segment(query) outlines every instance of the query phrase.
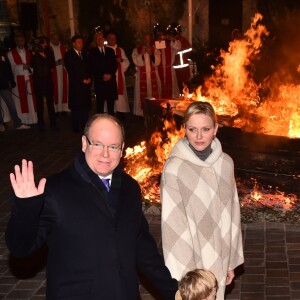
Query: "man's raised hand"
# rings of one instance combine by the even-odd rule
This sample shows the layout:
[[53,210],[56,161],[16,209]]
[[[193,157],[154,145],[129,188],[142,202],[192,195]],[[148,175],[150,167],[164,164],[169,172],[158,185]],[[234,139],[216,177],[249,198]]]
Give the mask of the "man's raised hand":
[[15,195],[20,198],[26,198],[36,196],[44,193],[45,186],[46,182],[46,178],[42,178],[39,182],[38,186],[36,187],[34,180],[33,164],[32,161],[28,161],[24,159],[22,161],[22,166],[21,170],[19,165],[15,165],[14,169],[16,173],[10,173],[10,179]]

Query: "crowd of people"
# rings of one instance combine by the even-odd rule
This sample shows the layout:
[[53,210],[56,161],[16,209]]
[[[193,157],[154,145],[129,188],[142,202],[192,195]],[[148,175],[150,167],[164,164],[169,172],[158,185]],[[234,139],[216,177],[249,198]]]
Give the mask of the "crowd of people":
[[167,99],[178,98],[183,89],[184,85],[189,81],[191,77],[189,63],[188,59],[192,50],[191,46],[188,40],[182,36],[182,30],[180,25],[176,23],[172,23],[166,27],[158,23],[154,26],[152,35],[148,33],[144,35],[142,43],[135,48],[132,53],[132,59],[135,65],[136,70],[134,96],[133,114],[143,116],[143,102],[145,98],[165,98]]
[[[5,131],[4,114],[11,117],[17,129],[29,129],[31,125],[36,124],[41,129],[45,128],[44,113],[44,101],[47,108],[50,127],[57,130],[56,116],[70,112],[72,128],[75,132],[83,130],[91,109],[91,91],[95,92],[97,114],[107,112],[112,115],[116,114],[120,117],[124,117],[124,113],[131,112],[126,88],[125,73],[131,63],[124,50],[117,43],[117,35],[112,31],[106,32],[103,27],[98,26],[94,29],[92,42],[87,44],[83,36],[77,34],[71,38],[71,48],[69,49],[61,43],[58,33],[53,33],[49,39],[44,35],[27,42],[22,32],[16,32],[14,39],[15,46],[6,53],[1,53],[1,76],[5,77],[6,83],[1,86],[2,110],[0,121],[0,131]],[[145,98],[177,98],[184,85],[190,78],[190,72],[188,60],[191,49],[190,43],[182,35],[181,25],[174,23],[167,26],[157,24],[153,27],[153,31],[144,35],[142,40],[132,51],[131,58],[135,68],[135,78],[133,108],[132,114],[143,117],[143,102]]]
[[33,39],[28,44],[23,33],[19,31],[14,34],[14,46],[7,52],[2,50],[0,67],[1,69],[1,74],[8,82],[5,86],[1,86],[1,97],[4,102],[1,102],[0,131],[5,131],[4,121],[10,118],[14,121],[14,126],[18,129],[30,129],[32,125],[36,124],[41,129],[45,128],[44,109],[44,101],[46,103],[49,119],[50,127],[57,130],[56,117],[56,113],[63,111],[68,111],[68,96],[67,92],[68,84],[68,77],[63,64],[63,57],[67,48],[61,45],[56,34],[51,35],[51,45],[48,38],[43,36]]

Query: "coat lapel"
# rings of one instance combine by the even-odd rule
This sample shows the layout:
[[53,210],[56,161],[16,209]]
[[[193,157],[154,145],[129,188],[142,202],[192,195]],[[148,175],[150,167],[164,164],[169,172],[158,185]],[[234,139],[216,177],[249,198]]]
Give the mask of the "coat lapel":
[[81,153],[75,162],[75,168],[81,175],[86,182],[94,187],[96,196],[97,195],[99,195],[99,197],[91,197],[90,201],[92,201],[96,208],[100,210],[102,214],[104,214],[111,223],[113,221],[113,217],[109,209],[108,204],[108,193],[103,183],[99,177],[99,176],[94,173],[88,166],[85,160],[84,155],[85,154]]

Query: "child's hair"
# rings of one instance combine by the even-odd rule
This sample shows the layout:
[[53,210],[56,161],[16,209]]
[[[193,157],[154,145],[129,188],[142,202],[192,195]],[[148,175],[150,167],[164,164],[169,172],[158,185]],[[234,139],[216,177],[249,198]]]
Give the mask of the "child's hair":
[[216,278],[214,274],[208,270],[204,269],[196,269],[186,273],[186,274],[179,282],[179,292],[181,296],[182,300],[195,300],[204,299],[208,297],[212,293],[214,288],[218,289],[218,284]]

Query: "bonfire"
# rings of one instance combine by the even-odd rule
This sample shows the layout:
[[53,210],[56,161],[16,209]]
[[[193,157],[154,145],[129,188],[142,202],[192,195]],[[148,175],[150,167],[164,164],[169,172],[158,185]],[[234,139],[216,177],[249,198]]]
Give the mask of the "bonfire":
[[[206,101],[212,104],[218,116],[224,116],[223,125],[240,128],[244,131],[294,138],[300,138],[300,109],[299,105],[300,93],[300,86],[292,84],[280,84],[271,78],[267,78],[263,83],[258,84],[254,81],[251,69],[253,61],[259,59],[260,51],[264,38],[270,34],[265,27],[259,22],[263,19],[261,14],[256,14],[252,21],[250,29],[246,31],[244,39],[231,42],[228,51],[221,50],[220,54],[222,63],[214,67],[214,74],[205,80],[204,85],[197,88],[195,92],[190,94],[186,86],[183,91],[184,98],[171,108],[172,112],[184,111],[191,101]],[[179,129],[170,112],[168,112],[168,116],[164,121],[163,129],[153,133],[149,141],[144,141],[132,148],[127,148],[125,158],[125,170],[140,183],[144,200],[147,205],[160,205],[160,190],[159,186],[162,169],[165,161],[176,142],[185,135],[183,128]],[[257,221],[257,218],[268,220],[282,220],[289,216],[291,222],[299,222],[299,201],[295,195],[282,193],[276,187],[262,188],[255,179],[251,179],[252,186],[237,178],[237,182],[241,205],[243,221]],[[266,96],[261,99],[262,90]]]

